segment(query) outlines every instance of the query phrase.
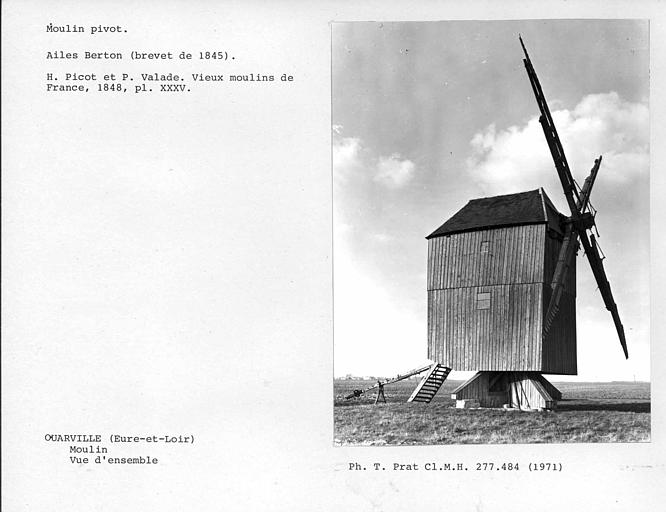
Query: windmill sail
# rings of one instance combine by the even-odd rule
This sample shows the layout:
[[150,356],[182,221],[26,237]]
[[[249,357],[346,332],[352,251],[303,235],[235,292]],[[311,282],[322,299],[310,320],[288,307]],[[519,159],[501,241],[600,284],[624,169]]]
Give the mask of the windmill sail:
[[606,307],[611,313],[625,357],[628,358],[628,354],[624,330],[601,259],[594,235],[588,235],[587,230],[594,226],[594,216],[588,211],[590,194],[601,163],[601,155],[597,160],[580,193],[578,192],[540,84],[522,39],[518,37],[525,55],[523,61],[541,114],[539,119],[557,171],[571,214],[568,221],[563,242],[551,285],[552,292],[544,323],[544,335],[546,335],[558,311],[558,307],[568,269],[577,251],[577,239],[580,239]]
[[562,185],[568,203],[573,216],[577,216],[578,212],[576,208],[576,203],[578,199],[578,194],[563,149],[537,76],[521,37],[519,37],[525,56],[524,62],[541,114],[539,121],[542,127]]
[[606,275],[596,242],[594,235],[590,235],[590,239],[588,240],[586,231],[581,234],[581,242],[585,250],[585,253],[592,269],[593,273],[606,307],[611,313],[625,357],[628,359],[628,353],[624,329],[619,316],[618,310],[613,298],[610,285],[606,277]]

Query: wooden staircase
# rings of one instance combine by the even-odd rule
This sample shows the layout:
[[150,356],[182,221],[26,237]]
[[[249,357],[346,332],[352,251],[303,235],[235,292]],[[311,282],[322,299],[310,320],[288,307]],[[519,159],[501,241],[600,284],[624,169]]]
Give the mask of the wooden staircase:
[[420,402],[429,403],[438,391],[450,373],[451,369],[438,363],[434,363],[428,372],[418,385],[408,400],[408,402]]

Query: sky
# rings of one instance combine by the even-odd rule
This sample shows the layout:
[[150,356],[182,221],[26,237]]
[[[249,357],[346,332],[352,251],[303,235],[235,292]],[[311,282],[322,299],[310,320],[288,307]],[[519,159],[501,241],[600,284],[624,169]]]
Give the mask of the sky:
[[[569,212],[538,118],[538,109],[524,68],[518,34],[522,35],[545,94],[573,174],[581,186],[599,154],[604,158],[590,199],[598,214],[598,241],[606,257],[604,264],[626,332],[630,359],[625,361],[613,324],[582,250],[577,259],[578,380],[649,380],[649,23],[638,20],[380,22],[333,23],[332,98],[335,375],[391,376],[427,362],[427,303],[426,282],[427,236],[471,199],[543,188],[561,212]],[[452,378],[469,375],[454,371]]]

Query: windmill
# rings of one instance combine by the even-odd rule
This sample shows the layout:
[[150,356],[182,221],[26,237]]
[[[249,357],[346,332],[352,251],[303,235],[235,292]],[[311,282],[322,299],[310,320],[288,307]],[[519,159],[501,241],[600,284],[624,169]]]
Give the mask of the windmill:
[[458,370],[477,372],[473,377],[453,391],[452,397],[458,400],[470,400],[484,407],[510,406],[531,409],[555,407],[562,395],[542,374],[577,374],[575,297],[576,255],[582,246],[606,307],[610,311],[624,354],[628,358],[625,334],[603,265],[601,253],[594,234],[596,212],[590,202],[590,195],[603,158],[597,158],[581,189],[574,181],[544,95],[523,41],[519,38],[525,56],[524,63],[540,112],[540,121],[569,209],[569,216],[559,213],[543,189],[507,195],[472,200],[428,237],[428,357]]

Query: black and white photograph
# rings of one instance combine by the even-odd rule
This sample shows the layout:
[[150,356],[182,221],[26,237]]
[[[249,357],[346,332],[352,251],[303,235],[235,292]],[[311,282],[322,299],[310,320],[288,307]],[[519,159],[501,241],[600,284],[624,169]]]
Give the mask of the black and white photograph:
[[335,445],[374,445],[627,442],[650,442],[649,177],[649,23],[645,20],[532,20],[526,21],[344,22],[332,24],[332,138],[333,180]]
[[463,512],[653,512],[666,500],[665,322],[666,192],[666,118],[666,5],[663,0],[431,1],[366,0],[342,2],[164,0],[159,2],[8,0],[2,1],[2,188],[2,372],[2,512],[137,512],[304,511],[402,512],[417,508]]

